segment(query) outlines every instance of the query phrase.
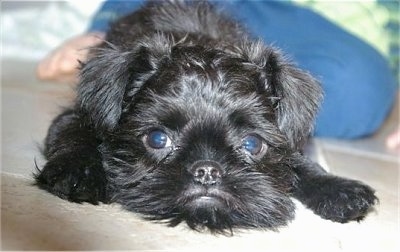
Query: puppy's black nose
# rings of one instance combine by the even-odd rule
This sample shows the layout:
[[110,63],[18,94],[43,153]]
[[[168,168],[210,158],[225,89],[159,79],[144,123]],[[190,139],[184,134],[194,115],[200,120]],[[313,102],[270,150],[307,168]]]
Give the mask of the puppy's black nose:
[[223,172],[221,167],[218,163],[211,161],[198,161],[191,167],[190,172],[193,176],[194,181],[203,185],[213,185],[219,183]]

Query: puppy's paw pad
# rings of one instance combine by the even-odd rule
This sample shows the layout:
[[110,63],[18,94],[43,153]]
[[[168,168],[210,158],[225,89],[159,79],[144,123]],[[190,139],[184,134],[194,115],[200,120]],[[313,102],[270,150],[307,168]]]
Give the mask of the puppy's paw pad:
[[48,162],[36,177],[36,182],[39,187],[48,191],[64,199],[75,202],[89,202],[96,205],[100,201],[104,201],[105,197],[105,188],[106,184],[104,175],[101,167],[94,167],[97,165],[102,165],[97,163],[89,163],[85,164],[73,159],[58,158]]

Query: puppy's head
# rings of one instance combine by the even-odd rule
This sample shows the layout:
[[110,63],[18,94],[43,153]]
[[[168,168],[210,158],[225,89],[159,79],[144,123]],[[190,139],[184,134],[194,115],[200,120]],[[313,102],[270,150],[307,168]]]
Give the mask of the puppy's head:
[[195,229],[206,227],[213,231],[221,231],[235,227],[251,227],[274,228],[287,223],[293,216],[294,207],[289,197],[291,187],[295,179],[290,167],[290,155],[298,149],[311,130],[321,92],[315,80],[285,61],[277,50],[255,43],[244,41],[234,46],[215,45],[208,46],[197,46],[190,42],[190,36],[176,44],[160,34],[132,47],[118,48],[108,45],[99,50],[82,69],[82,81],[78,90],[78,101],[81,109],[104,139],[102,150],[105,160],[106,171],[110,179],[109,188],[114,200],[131,210],[139,212],[152,219],[168,220],[173,226],[185,220],[189,226]]

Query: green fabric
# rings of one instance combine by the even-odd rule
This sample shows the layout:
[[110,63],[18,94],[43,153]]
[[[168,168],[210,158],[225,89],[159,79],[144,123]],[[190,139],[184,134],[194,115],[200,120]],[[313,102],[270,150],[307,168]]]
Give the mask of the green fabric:
[[398,83],[400,83],[400,62],[399,64],[400,52],[399,48],[400,46],[400,33],[399,35],[400,27],[400,2],[398,1],[379,0],[378,3],[382,6],[388,11],[389,15],[389,22],[385,26],[386,31],[389,33],[389,40],[390,38],[389,47],[389,60],[392,66],[394,71],[397,78]]
[[358,1],[333,1],[299,0],[293,0],[297,3],[313,10],[349,32],[367,42],[387,58],[393,70],[398,82],[400,82],[399,67],[399,46],[400,42],[399,33],[400,13],[398,0]]
[[373,46],[385,56],[389,56],[389,47],[390,39],[389,35],[384,28],[389,21],[389,14],[386,9],[375,2],[365,1],[323,1],[301,0],[297,0],[295,1],[310,8],[322,15],[351,33],[361,38]]

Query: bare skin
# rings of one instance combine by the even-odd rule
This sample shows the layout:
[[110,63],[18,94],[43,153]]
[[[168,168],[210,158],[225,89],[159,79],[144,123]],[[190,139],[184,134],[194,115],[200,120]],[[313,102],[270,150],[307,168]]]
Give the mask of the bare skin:
[[398,128],[398,129],[388,136],[386,140],[386,145],[388,149],[396,151],[399,153],[400,153],[400,128]]
[[[65,83],[78,83],[78,73],[79,61],[84,61],[86,60],[89,49],[99,44],[103,41],[105,34],[100,32],[95,33],[90,33],[77,36],[68,40],[62,44],[42,60],[38,64],[36,71],[37,76],[39,80]],[[390,150],[400,153],[400,127],[386,138],[386,147]]]
[[[389,150],[398,154],[400,154],[400,125],[397,125],[397,127],[392,133],[387,136],[385,143],[386,146]],[[398,91],[397,94],[397,101],[395,106],[399,106],[400,102],[400,91]]]
[[76,83],[78,80],[78,73],[79,61],[85,61],[87,57],[88,51],[90,48],[99,44],[104,40],[104,33],[89,33],[74,37],[68,40],[55,49],[50,54],[40,61],[37,67],[36,72],[38,79],[45,81],[49,81],[65,83]]

